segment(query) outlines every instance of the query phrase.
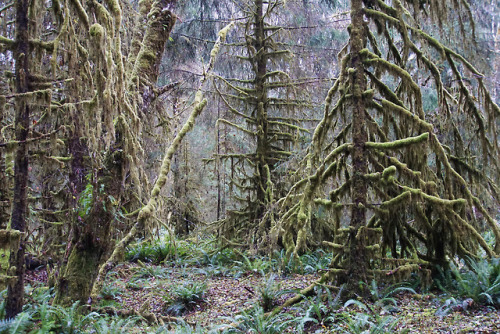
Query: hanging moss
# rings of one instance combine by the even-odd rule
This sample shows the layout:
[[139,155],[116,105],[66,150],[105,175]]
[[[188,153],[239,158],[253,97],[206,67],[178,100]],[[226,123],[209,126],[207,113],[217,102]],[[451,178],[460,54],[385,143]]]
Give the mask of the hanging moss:
[[[90,26],[88,17],[86,11],[83,7],[80,1],[81,0],[70,0],[72,5],[74,6],[77,12],[78,16],[80,20],[83,24],[86,29],[88,30]],[[66,14],[66,18],[70,16],[67,12]]]
[[20,231],[16,230],[6,229],[8,230],[0,230],[0,249],[5,250],[9,249],[9,248],[13,249],[17,249],[20,242],[20,241],[22,234]]

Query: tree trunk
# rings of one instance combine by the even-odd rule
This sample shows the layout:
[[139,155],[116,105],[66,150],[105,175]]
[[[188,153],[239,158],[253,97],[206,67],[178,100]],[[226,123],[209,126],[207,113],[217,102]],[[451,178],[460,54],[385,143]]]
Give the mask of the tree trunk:
[[[115,203],[120,203],[123,191],[122,184],[125,161],[125,157],[122,152],[124,148],[124,135],[118,128],[115,138],[115,143],[105,159],[103,171],[95,177],[92,184],[93,188],[90,212],[74,224],[75,228],[75,243],[72,248],[66,265],[59,279],[56,292],[55,304],[69,305],[77,300],[83,303],[91,303],[90,296],[97,278],[100,266],[107,258],[115,246],[111,241],[114,217]],[[176,0],[161,0],[153,2],[148,17],[147,29],[144,34],[140,50],[132,52],[133,64],[131,73],[126,72],[129,76],[124,80],[129,86],[123,89],[132,92],[139,91],[141,96],[140,108],[144,115],[148,114],[148,109],[156,97],[153,89],[158,77],[159,67],[166,43],[175,22],[175,15],[168,9]],[[75,171],[80,168],[75,158],[72,167]],[[76,144],[75,149],[80,151],[83,149]]]
[[268,164],[269,150],[267,107],[267,91],[265,85],[267,69],[267,48],[265,38],[266,36],[264,24],[263,0],[256,0],[255,3],[256,10],[254,16],[254,35],[255,39],[253,46],[256,52],[255,56],[256,74],[255,79],[256,101],[255,101],[257,129],[257,139],[256,162],[257,168],[256,192],[257,208],[253,211],[254,215],[253,219],[261,219],[266,205],[266,191],[268,180],[268,176],[266,168]]
[[367,82],[364,71],[363,60],[359,52],[366,46],[366,39],[364,27],[363,10],[362,0],[352,0],[351,5],[351,34],[350,38],[351,70],[349,79],[349,83],[352,93],[352,135],[353,139],[352,162],[354,172],[352,182],[352,204],[351,218],[347,256],[345,267],[347,274],[339,283],[346,283],[352,286],[350,290],[359,290],[359,282],[367,282],[367,274],[368,264],[363,233],[359,230],[366,225],[366,212],[367,190],[366,182],[364,176],[367,172],[368,168],[368,164],[365,144],[367,140],[366,121],[366,110],[365,103],[363,99],[363,92],[366,90]]
[[[29,120],[30,112],[27,98],[24,94],[29,91],[29,53],[28,14],[29,0],[18,0],[16,3],[16,47],[14,52],[15,66],[16,92],[20,95],[16,96],[15,105],[16,114],[15,119],[16,139],[19,143],[16,149],[15,156],[14,177],[15,175],[14,188],[14,197],[11,218],[11,228],[24,233],[26,229],[27,195],[28,169],[27,140],[29,131]],[[17,249],[11,249],[9,262],[10,274],[17,277],[14,283],[10,284],[8,288],[8,294],[6,304],[6,318],[13,318],[22,311],[24,292],[24,276],[25,272],[24,261],[25,252],[24,237],[22,234]]]
[[[5,229],[8,223],[10,215],[10,200],[11,196],[9,196],[9,177],[7,171],[8,165],[7,159],[11,160],[10,159],[10,154],[6,154],[4,149],[0,149],[0,229]],[[6,98],[1,96],[0,101],[0,124],[3,124],[3,121],[5,112]]]

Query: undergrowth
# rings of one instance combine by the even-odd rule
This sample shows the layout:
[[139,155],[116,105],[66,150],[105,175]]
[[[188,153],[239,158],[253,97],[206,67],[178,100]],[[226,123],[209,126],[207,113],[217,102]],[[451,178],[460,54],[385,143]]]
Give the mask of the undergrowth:
[[[330,286],[317,285],[313,295],[303,297],[303,301],[276,315],[267,314],[284,301],[286,293],[291,295],[297,291],[282,289],[280,282],[288,276],[315,274],[328,270],[331,254],[319,249],[302,255],[299,261],[287,257],[283,251],[274,253],[270,256],[251,254],[228,248],[219,248],[210,240],[200,243],[176,240],[168,244],[158,242],[142,242],[132,246],[127,251],[127,258],[136,265],[123,265],[108,274],[96,311],[107,305],[119,309],[127,294],[126,290],[141,292],[141,296],[163,296],[162,315],[181,317],[194,310],[202,311],[206,304],[207,286],[205,278],[218,278],[244,280],[254,277],[261,277],[261,285],[245,287],[253,295],[251,304],[231,317],[224,318],[226,324],[207,327],[194,326],[182,321],[170,325],[146,324],[136,317],[124,319],[87,311],[77,303],[65,308],[52,305],[53,290],[43,287],[26,289],[26,307],[15,319],[0,320],[0,333],[124,333],[144,330],[149,333],[310,333],[320,332],[347,333],[392,333],[402,320],[398,315],[401,311],[394,296],[399,293],[416,293],[414,287],[407,284],[383,285],[374,281],[365,288],[370,294],[369,301],[351,299],[344,303],[341,298],[342,291],[332,290]],[[453,265],[446,271],[441,269],[435,283],[446,295],[435,315],[444,316],[453,311],[462,311],[478,305],[498,308],[500,304],[500,259],[494,258],[490,260],[473,260]],[[5,317],[5,291],[0,302],[0,319]],[[170,277],[180,277],[182,282],[170,282]]]
[[435,281],[436,286],[446,294],[447,298],[443,303],[437,313],[442,316],[447,314],[451,311],[464,311],[471,307],[483,305],[500,308],[500,258],[484,259],[476,260],[469,257],[460,269],[453,263],[448,270],[439,269],[439,274]]

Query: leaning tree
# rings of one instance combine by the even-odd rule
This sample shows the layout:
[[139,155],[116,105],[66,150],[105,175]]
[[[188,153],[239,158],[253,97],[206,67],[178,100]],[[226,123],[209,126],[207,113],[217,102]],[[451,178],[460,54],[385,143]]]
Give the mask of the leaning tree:
[[[466,0],[441,1],[385,0],[351,0],[350,40],[339,55],[340,76],[327,94],[323,118],[316,128],[301,169],[304,176],[280,201],[283,213],[279,222],[285,247],[289,255],[296,257],[306,248],[312,219],[319,209],[328,211],[331,216],[331,238],[323,243],[334,251],[330,269],[321,279],[349,285],[352,293],[360,292],[361,283],[380,277],[402,279],[415,272],[427,280],[436,264],[444,266],[455,256],[465,259],[476,257],[481,250],[489,258],[500,254],[500,230],[494,216],[498,214],[500,170],[498,135],[500,109],[494,102],[484,84],[485,75],[478,71],[466,55],[474,45],[474,25],[471,10]],[[434,25],[438,32],[457,35],[469,48],[454,50],[441,41],[439,36],[423,29]],[[479,233],[485,229],[490,230],[495,244],[490,243]],[[435,103],[427,103],[432,96],[436,97]],[[451,27],[444,22],[455,22]]]

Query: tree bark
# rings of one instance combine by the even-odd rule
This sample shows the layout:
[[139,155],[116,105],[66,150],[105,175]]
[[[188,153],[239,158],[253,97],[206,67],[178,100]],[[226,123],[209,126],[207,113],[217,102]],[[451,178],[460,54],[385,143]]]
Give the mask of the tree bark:
[[366,89],[367,85],[367,80],[365,76],[363,62],[360,52],[366,45],[366,39],[364,27],[363,0],[351,0],[351,25],[350,48],[351,58],[349,84],[351,88],[352,96],[352,136],[353,140],[352,161],[354,172],[352,182],[352,205],[349,239],[345,269],[347,269],[347,276],[342,279],[341,283],[347,283],[352,285],[352,289],[347,290],[357,289],[359,281],[366,282],[367,272],[367,255],[365,249],[364,239],[360,230],[366,223],[366,212],[367,190],[366,182],[363,175],[367,174],[368,167],[368,163],[365,145],[367,141],[366,120],[366,107],[363,98],[363,93]]
[[116,150],[108,158],[105,168],[106,172],[99,176],[94,188],[92,196],[92,206],[91,210],[84,220],[75,224],[77,240],[69,255],[68,261],[59,280],[56,293],[55,304],[70,305],[77,300],[83,304],[88,303],[90,294],[96,277],[99,266],[110,249],[111,245],[110,240],[114,215],[113,205],[109,199],[109,195],[119,199],[121,191],[121,151]]
[[[15,108],[16,112],[15,119],[16,139],[19,143],[16,149],[15,155],[14,178],[14,197],[11,218],[11,228],[24,233],[26,229],[27,195],[28,169],[28,160],[26,139],[28,139],[30,110],[25,93],[29,92],[29,49],[28,14],[29,0],[18,0],[16,3],[16,47],[14,52],[15,66],[16,91],[18,95],[15,100]],[[24,237],[22,234],[17,248],[11,249],[9,262],[10,274],[17,277],[14,283],[9,285],[6,306],[6,318],[13,318],[22,311],[24,295],[24,276],[25,272],[24,261],[25,252]]]
[[255,100],[257,131],[256,167],[258,172],[256,186],[256,194],[257,206],[254,211],[254,215],[253,219],[261,219],[265,209],[266,202],[267,174],[266,165],[268,165],[269,149],[268,128],[267,105],[267,91],[265,85],[266,80],[265,76],[267,72],[267,55],[266,36],[264,24],[263,0],[255,0],[254,27],[255,40],[253,44],[255,51],[255,66],[256,74],[255,79],[256,101]]

